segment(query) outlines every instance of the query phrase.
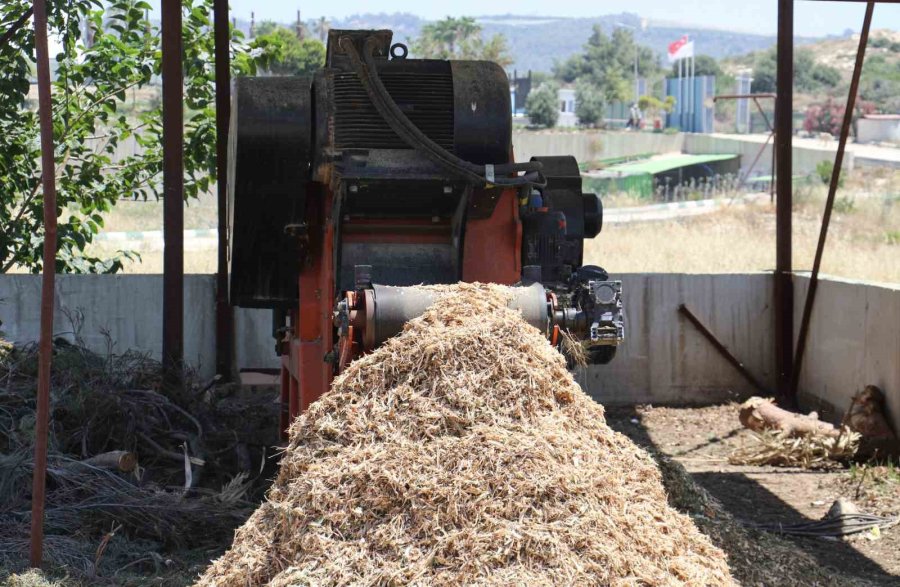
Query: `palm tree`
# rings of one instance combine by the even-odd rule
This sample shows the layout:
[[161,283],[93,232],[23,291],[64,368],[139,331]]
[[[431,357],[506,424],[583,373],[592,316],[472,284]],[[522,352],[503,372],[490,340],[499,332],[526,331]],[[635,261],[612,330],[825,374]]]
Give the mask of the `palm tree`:
[[323,15],[316,23],[314,26],[316,32],[320,39],[320,41],[324,43],[327,35],[330,28],[330,24],[326,18]]

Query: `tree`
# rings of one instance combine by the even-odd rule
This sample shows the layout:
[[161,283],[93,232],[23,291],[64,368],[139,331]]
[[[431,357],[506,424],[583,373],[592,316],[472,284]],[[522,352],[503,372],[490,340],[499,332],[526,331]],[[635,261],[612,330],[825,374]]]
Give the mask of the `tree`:
[[[816,93],[833,89],[840,84],[842,78],[839,71],[831,66],[816,63],[812,52],[807,49],[799,49],[795,51],[794,76],[794,86],[797,91],[807,93]],[[753,81],[753,91],[758,92],[775,92],[777,84],[776,80],[777,70],[777,51],[775,47],[758,55],[754,62]]]
[[558,97],[559,87],[554,83],[543,83],[537,89],[530,92],[526,101],[526,108],[531,124],[544,127],[550,128],[556,125],[559,115],[559,110]]
[[[145,18],[151,6],[140,0],[49,0],[47,4],[50,34],[62,40],[61,54],[50,57],[56,69],[53,85],[52,113],[56,151],[58,235],[57,270],[61,272],[114,272],[120,269],[127,253],[105,260],[85,255],[84,250],[104,224],[103,216],[119,199],[161,197],[162,147],[161,107],[158,100],[139,104],[127,93],[150,86],[161,70],[160,30]],[[33,27],[19,28],[0,49],[0,187],[0,273],[17,266],[35,272],[40,271],[43,236],[40,149],[37,114],[27,101],[34,54]],[[208,190],[215,177],[214,45],[210,18],[212,0],[184,0],[185,150],[185,198],[190,198]],[[232,33],[233,75],[252,73],[268,54],[263,46],[242,44],[239,33]],[[0,5],[0,30],[5,31],[31,6],[30,0],[7,0]],[[137,154],[116,156],[119,146],[133,139]],[[82,42],[81,23],[92,28],[93,44],[86,48]]]
[[255,26],[254,32],[257,37],[272,34],[276,29],[283,28],[274,21],[270,20],[264,20]]
[[662,100],[654,96],[649,96],[645,95],[640,97],[638,101],[639,108],[646,114],[647,118],[657,119],[661,121],[664,114],[673,112],[676,102],[675,97],[671,95]]
[[513,61],[509,55],[505,37],[498,33],[485,42],[482,36],[482,29],[472,17],[453,18],[448,17],[443,20],[423,25],[420,36],[409,44],[411,52],[420,58],[443,59],[475,59],[492,61],[504,67],[511,65]]
[[324,66],[326,53],[325,46],[317,39],[299,39],[295,32],[281,26],[276,26],[267,33],[257,36],[258,41],[264,43],[269,47],[272,54],[269,60],[268,70],[272,73],[278,75],[309,75]]
[[602,123],[604,118],[605,104],[602,92],[596,86],[585,80],[577,82],[576,89],[576,98],[575,113],[580,125],[593,127]]
[[[706,55],[697,55],[694,59],[694,74],[697,76],[714,76],[718,77],[722,75],[722,70],[718,63],[713,57]],[[679,73],[679,63],[673,63],[671,74],[672,77],[678,77]]]
[[637,56],[638,74],[643,77],[654,77],[661,72],[658,57],[652,49],[636,44],[632,31],[620,28],[615,29],[611,36],[606,35],[600,25],[595,25],[592,34],[584,48],[583,52],[554,67],[554,73],[557,79],[569,83],[585,79],[598,88],[607,101],[620,101],[634,98],[634,85],[633,81],[635,61]]
[[315,23],[314,29],[320,40],[324,44],[327,36],[330,29],[330,24],[328,20],[323,16]]
[[890,60],[883,55],[873,55],[866,58],[861,76],[860,88],[859,90],[861,99],[875,103],[880,111],[890,113],[900,112],[900,70],[894,60]]
[[[829,97],[824,103],[810,106],[806,112],[803,128],[808,132],[827,133],[835,136],[839,136],[846,111],[846,103]],[[856,104],[853,116],[853,124],[861,116],[874,113],[877,108],[870,102],[859,100]]]

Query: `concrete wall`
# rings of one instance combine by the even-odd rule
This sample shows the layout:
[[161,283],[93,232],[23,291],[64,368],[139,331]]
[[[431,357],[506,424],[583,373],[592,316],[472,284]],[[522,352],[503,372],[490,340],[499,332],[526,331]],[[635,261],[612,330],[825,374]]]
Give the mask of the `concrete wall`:
[[[610,366],[596,367],[580,375],[589,392],[605,402],[693,403],[731,398],[730,392],[746,393],[750,388],[689,324],[677,315],[677,305],[684,302],[756,371],[766,378],[772,369],[767,348],[771,319],[768,307],[770,280],[766,274],[713,276],[665,274],[632,274],[623,276],[627,326],[627,343]],[[103,353],[107,348],[107,333],[120,352],[130,348],[147,352],[158,358],[161,345],[162,277],[158,275],[88,276],[63,275],[57,280],[55,332],[70,339],[74,337],[70,316],[83,315],[78,335],[90,347]],[[188,275],[185,279],[185,358],[206,377],[214,373],[214,276]],[[0,330],[5,338],[19,343],[36,340],[39,332],[39,277],[30,275],[0,275]],[[237,366],[241,368],[278,367],[271,336],[271,313],[265,310],[236,309]]]
[[896,143],[900,142],[900,116],[881,116],[872,118],[866,117],[862,117],[857,120],[857,142],[861,143],[882,142]]
[[[684,302],[754,374],[768,385],[774,386],[772,288],[770,273],[728,275],[626,274],[618,276],[623,280],[626,323],[626,342],[610,365],[589,368],[577,375],[585,390],[606,404],[644,403],[681,404],[737,399],[756,392],[676,310]],[[894,424],[900,430],[900,286],[882,286],[829,278],[821,280],[800,383],[809,408],[823,402],[843,412],[854,393],[869,383],[884,389]],[[158,358],[161,344],[162,275],[87,276],[61,275],[57,281],[55,327],[56,335],[74,338],[71,316],[84,316],[78,334],[89,347],[105,353],[108,339],[119,353],[129,348],[147,352]],[[189,274],[185,279],[185,356],[206,377],[214,371],[214,276]],[[0,275],[0,337],[19,343],[37,340],[39,330],[39,275]],[[271,313],[266,310],[236,309],[236,364],[243,368],[278,367],[271,336]],[[798,326],[808,278],[796,277],[796,317]]]
[[636,133],[621,131],[519,131],[513,132],[513,147],[517,161],[526,161],[533,156],[573,155],[580,162],[651,153],[681,152],[685,135],[679,134]]
[[[741,154],[742,171],[746,172],[764,143],[736,136],[697,134],[685,134],[684,152],[694,154]],[[823,160],[834,162],[835,153],[831,148],[793,145],[793,175],[808,175],[816,172],[816,166]],[[751,177],[762,175],[772,175],[772,141],[765,148],[754,168]],[[853,170],[855,163],[854,154],[849,149],[845,154],[843,170]]]
[[[886,394],[889,413],[895,429],[900,431],[900,286],[869,284],[834,278],[820,279],[811,322],[806,350],[801,372],[800,387],[809,408],[820,407],[817,402],[824,401],[826,407],[833,407],[838,415],[843,414],[849,405],[853,394],[870,384],[879,386]],[[809,280],[807,276],[795,276],[795,333],[798,331]]]
[[[101,352],[106,351],[108,339],[114,343],[116,352],[132,349],[149,353],[159,359],[162,341],[162,275],[60,275],[57,279],[55,300],[54,333],[72,340],[76,331],[88,347]],[[211,376],[215,369],[215,278],[210,275],[186,275],[185,280],[184,305],[185,360],[200,371],[203,376]],[[0,275],[0,337],[19,343],[37,340],[39,335],[40,277],[33,275]],[[271,335],[271,312],[264,310],[236,309],[236,357],[239,367],[278,367]],[[83,315],[83,323],[73,326],[73,317],[77,323]]]
[[[758,137],[748,138],[735,135],[636,133],[621,131],[514,131],[513,142],[516,159],[522,161],[536,155],[573,155],[581,162],[651,153],[655,154],[675,152],[694,154],[739,154],[744,171],[752,163],[763,144]],[[793,151],[793,174],[798,175],[807,175],[815,172],[818,164],[823,160],[834,161],[834,148],[795,144]],[[772,146],[770,141],[754,168],[753,175],[771,175]],[[849,148],[845,155],[844,169],[854,169],[857,156]],[[879,159],[875,164],[884,165]]]
[[685,404],[735,399],[753,394],[754,390],[690,323],[677,312],[683,302],[760,380],[774,382],[774,353],[770,350],[774,318],[771,310],[772,282],[770,273],[724,275],[649,274],[627,274],[622,276],[626,324],[626,342],[610,365],[593,367],[578,376],[582,386],[598,400],[608,405],[634,403]]

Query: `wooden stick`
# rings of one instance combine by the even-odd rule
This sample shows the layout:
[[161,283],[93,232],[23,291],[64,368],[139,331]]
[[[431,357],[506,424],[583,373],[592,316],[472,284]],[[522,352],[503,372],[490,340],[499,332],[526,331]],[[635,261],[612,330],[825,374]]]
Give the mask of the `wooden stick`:
[[117,450],[99,454],[82,461],[82,463],[105,469],[116,470],[127,473],[133,471],[137,465],[137,457],[134,453],[127,451]]

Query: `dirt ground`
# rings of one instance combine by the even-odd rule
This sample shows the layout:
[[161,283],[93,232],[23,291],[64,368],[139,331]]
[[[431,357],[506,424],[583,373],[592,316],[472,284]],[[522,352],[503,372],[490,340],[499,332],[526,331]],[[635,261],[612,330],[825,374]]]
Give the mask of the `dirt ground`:
[[[697,482],[716,498],[740,521],[754,524],[795,523],[821,519],[836,498],[850,498],[865,514],[900,515],[900,472],[894,467],[855,467],[823,471],[768,467],[736,466],[728,463],[727,457],[736,448],[752,441],[751,433],[741,427],[737,419],[737,404],[699,408],[641,407],[608,409],[609,424],[643,447],[669,455],[684,466]],[[789,538],[797,547],[827,567],[878,585],[900,585],[900,526],[882,532],[878,538],[869,533],[844,540],[825,538]]]

